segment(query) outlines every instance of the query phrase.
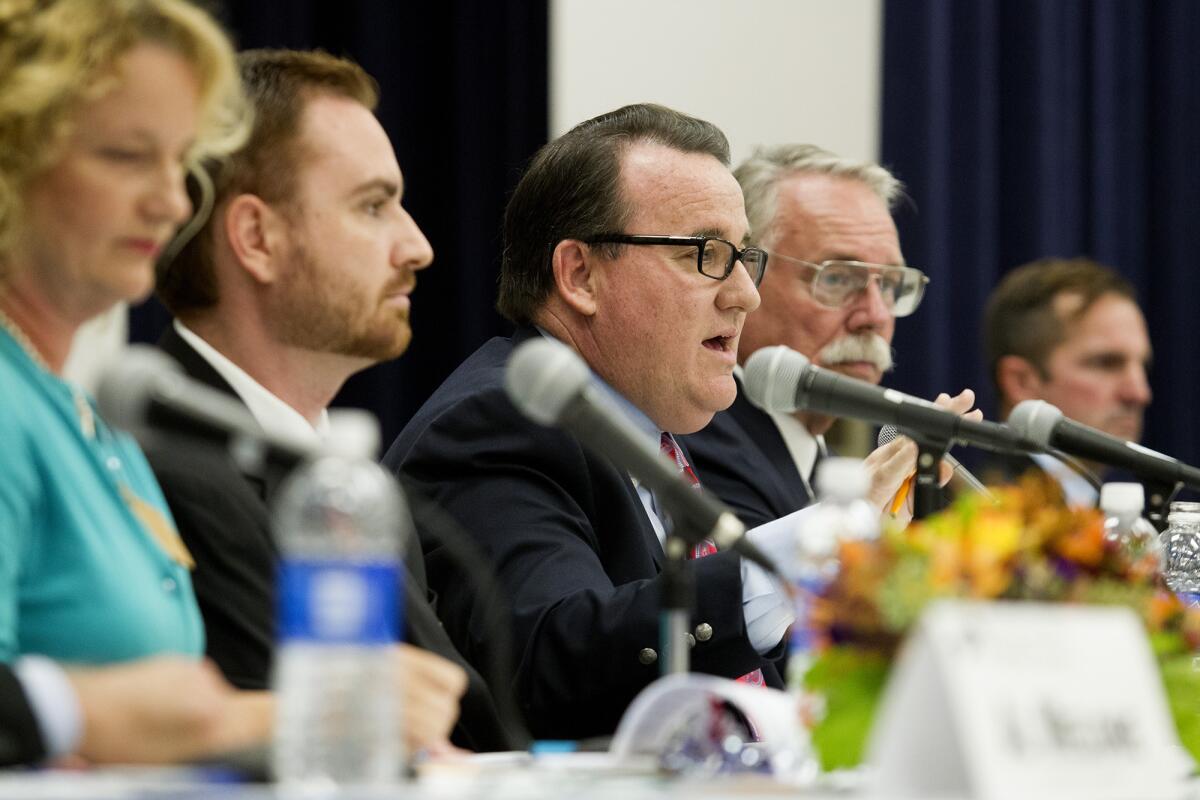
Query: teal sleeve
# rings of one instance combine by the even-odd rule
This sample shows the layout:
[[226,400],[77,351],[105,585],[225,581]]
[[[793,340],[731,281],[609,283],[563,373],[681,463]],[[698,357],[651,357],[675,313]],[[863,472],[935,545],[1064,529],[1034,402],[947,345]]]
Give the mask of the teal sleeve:
[[35,459],[29,449],[30,443],[12,408],[0,396],[0,456],[0,661],[9,662],[15,657],[17,648],[17,599],[21,565],[27,555],[38,503],[41,503]]

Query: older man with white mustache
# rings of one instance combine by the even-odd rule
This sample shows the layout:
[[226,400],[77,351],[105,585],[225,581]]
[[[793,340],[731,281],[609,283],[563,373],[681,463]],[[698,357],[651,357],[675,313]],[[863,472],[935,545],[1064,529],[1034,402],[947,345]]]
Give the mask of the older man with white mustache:
[[[819,366],[877,384],[892,365],[891,343],[896,319],[912,313],[920,303],[928,277],[905,265],[890,210],[903,191],[899,180],[878,164],[847,159],[812,145],[785,145],[759,150],[735,171],[744,194],[752,238],[770,252],[770,267],[760,287],[761,307],[747,317],[739,347],[740,364],[761,347],[784,344],[802,353]],[[701,480],[737,512],[748,526],[756,526],[785,515],[813,501],[811,475],[825,448],[823,438],[834,418],[809,412],[770,414],[757,408],[740,391],[736,403],[686,441]],[[914,468],[916,446],[902,437],[873,451],[865,460],[872,481],[868,497],[883,513]],[[953,398],[941,394],[936,402],[960,414],[974,405],[974,394],[969,388]],[[900,511],[905,518],[912,512],[910,506]]]

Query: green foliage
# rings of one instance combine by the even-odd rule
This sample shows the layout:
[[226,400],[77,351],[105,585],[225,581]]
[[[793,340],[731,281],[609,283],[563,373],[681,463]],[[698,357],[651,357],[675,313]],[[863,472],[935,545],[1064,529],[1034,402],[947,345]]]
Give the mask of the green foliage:
[[855,767],[863,760],[867,738],[880,699],[890,666],[886,657],[879,653],[851,647],[833,647],[821,654],[805,677],[806,688],[823,696],[825,701],[825,713],[813,732],[813,742],[825,771]]
[[1195,657],[1190,654],[1171,656],[1160,662],[1161,671],[1171,713],[1182,743],[1195,761],[1200,762],[1200,672],[1193,663]]
[[977,495],[964,496],[943,512],[901,529],[887,530],[878,542],[849,541],[839,544],[840,573],[817,600],[815,618],[823,627],[824,640],[838,643],[817,659],[804,683],[825,698],[825,713],[813,730],[814,742],[825,769],[847,768],[860,763],[893,655],[930,600],[943,597],[1128,606],[1142,619],[1162,673],[1173,716],[1183,745],[1200,761],[1200,661],[1194,669],[1192,652],[1200,652],[1200,608],[1187,607],[1160,583],[1154,558],[1133,553],[1105,536],[1102,516],[1096,510],[1067,508],[1057,484],[1043,478],[1025,478],[1016,486],[995,488],[998,505],[987,504]]

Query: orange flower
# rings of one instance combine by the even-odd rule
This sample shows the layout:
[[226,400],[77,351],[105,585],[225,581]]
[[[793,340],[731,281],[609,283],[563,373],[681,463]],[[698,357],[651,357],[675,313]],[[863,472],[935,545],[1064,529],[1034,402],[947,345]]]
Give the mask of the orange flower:
[[1170,619],[1180,614],[1182,610],[1180,602],[1172,593],[1161,591],[1152,596],[1147,606],[1146,620],[1148,627],[1152,630],[1162,630]]
[[1105,554],[1105,542],[1103,532],[1103,522],[1099,515],[1089,515],[1081,525],[1070,527],[1052,543],[1053,550],[1066,559],[1086,567],[1094,568],[1100,566]]

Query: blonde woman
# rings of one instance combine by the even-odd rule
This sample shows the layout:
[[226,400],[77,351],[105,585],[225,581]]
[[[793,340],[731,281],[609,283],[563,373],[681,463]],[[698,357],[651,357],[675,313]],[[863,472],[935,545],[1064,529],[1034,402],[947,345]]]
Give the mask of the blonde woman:
[[[98,419],[89,396],[59,376],[76,331],[84,322],[122,300],[137,301],[152,291],[155,258],[190,211],[182,178],[197,159],[224,154],[240,144],[249,124],[230,45],[212,19],[182,0],[0,0],[0,662],[11,663],[0,675],[0,758],[19,759],[77,751],[97,760],[172,760],[263,736],[266,698],[235,695],[200,655],[204,649],[202,627],[188,576],[188,561],[157,485],[136,445]],[[54,662],[77,664],[133,664],[63,673]]]
[[[230,45],[210,18],[183,0],[0,0],[0,763],[74,751],[94,760],[173,761],[266,736],[272,703],[266,692],[233,692],[209,663],[198,660],[204,646],[203,627],[189,580],[190,555],[181,543],[162,494],[136,444],[100,420],[87,393],[60,376],[78,327],[120,301],[137,301],[152,291],[155,260],[190,210],[183,175],[194,162],[234,151],[244,140],[251,124]],[[410,747],[444,751],[465,683],[461,669],[432,654],[403,645],[396,650],[402,705],[411,711],[404,735]],[[73,697],[68,713],[46,713],[46,696]],[[106,666],[63,672],[54,662]]]

